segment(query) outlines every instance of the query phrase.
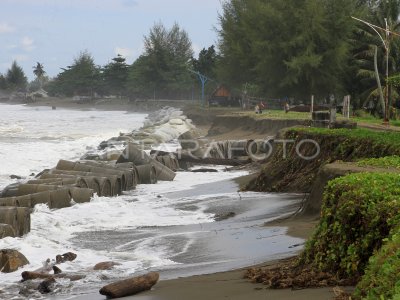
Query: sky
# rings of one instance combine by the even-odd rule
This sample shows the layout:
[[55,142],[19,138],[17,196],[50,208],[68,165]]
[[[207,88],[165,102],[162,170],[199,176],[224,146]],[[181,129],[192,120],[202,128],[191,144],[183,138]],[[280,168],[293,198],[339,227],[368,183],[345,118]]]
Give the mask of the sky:
[[221,0],[0,0],[0,73],[5,74],[14,59],[22,66],[29,80],[34,79],[33,66],[38,62],[42,63],[48,76],[54,77],[61,71],[60,67],[65,67],[71,64],[81,51],[87,50],[94,58],[96,64],[103,65],[107,63],[118,54],[125,56],[128,63],[132,63],[137,57],[143,53],[143,37],[147,35],[154,24],[160,22],[169,29],[176,21],[180,27],[188,32],[196,56],[202,48],[207,48],[217,42],[218,15],[221,11]]

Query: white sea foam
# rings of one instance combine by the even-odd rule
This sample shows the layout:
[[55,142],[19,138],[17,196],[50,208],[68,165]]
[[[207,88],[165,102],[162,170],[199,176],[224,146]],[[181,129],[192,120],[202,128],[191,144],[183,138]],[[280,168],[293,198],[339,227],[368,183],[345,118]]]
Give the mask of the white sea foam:
[[141,126],[146,116],[145,114],[130,114],[118,111],[81,111],[60,109],[54,110],[47,107],[30,107],[18,105],[10,105],[0,104],[1,121],[0,126],[0,190],[6,185],[16,181],[9,178],[12,174],[24,176],[39,172],[45,168],[53,167],[60,158],[67,159],[78,159],[90,149],[96,149],[100,142],[114,136],[118,136],[119,132],[126,132]]

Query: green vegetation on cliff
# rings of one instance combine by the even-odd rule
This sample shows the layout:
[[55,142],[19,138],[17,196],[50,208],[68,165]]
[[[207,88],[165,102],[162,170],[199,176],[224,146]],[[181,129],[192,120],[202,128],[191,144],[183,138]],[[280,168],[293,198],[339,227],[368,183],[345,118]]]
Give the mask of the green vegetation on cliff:
[[331,180],[325,190],[320,222],[314,235],[308,242],[303,256],[304,262],[313,264],[318,269],[337,273],[340,277],[358,277],[363,274],[365,267],[373,253],[381,247],[383,239],[389,236],[390,231],[399,225],[400,219],[400,174],[386,173],[357,173]]
[[400,270],[400,228],[397,227],[391,236],[376,254],[370,258],[365,274],[357,286],[354,296],[357,299],[361,298],[369,300],[378,299],[389,299],[400,300],[400,276],[399,278]]
[[[351,130],[345,129],[339,129],[317,128],[296,128],[291,132],[299,132],[320,137],[321,136],[332,136],[340,138],[346,138],[350,143],[353,138],[357,142],[363,141],[367,142],[377,148],[384,146],[390,146],[396,154],[400,151],[393,148],[400,146],[400,135],[398,132],[382,131],[375,131],[367,129],[361,128]],[[377,152],[376,157],[383,155]]]

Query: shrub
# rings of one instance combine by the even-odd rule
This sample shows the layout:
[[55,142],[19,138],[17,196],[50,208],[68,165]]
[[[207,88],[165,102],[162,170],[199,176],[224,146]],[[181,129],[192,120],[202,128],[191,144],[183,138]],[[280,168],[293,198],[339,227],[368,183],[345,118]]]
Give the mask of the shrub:
[[320,222],[313,236],[307,243],[306,248],[301,257],[301,262],[311,264],[320,270],[334,272],[341,278],[358,277],[362,275],[365,267],[371,255],[381,247],[383,238],[388,237],[391,230],[399,224],[400,214],[400,174],[386,173],[359,173],[337,178],[329,182],[325,190]]
[[355,299],[366,299],[370,300],[377,299],[400,299],[400,229],[398,226],[392,235],[375,255],[370,258],[365,274],[359,283],[354,294]]

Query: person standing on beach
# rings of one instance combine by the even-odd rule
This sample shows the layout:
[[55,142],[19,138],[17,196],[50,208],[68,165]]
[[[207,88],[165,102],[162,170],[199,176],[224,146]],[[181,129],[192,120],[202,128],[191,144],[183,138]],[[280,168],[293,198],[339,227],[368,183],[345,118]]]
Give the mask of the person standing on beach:
[[288,103],[286,102],[284,105],[284,109],[285,113],[288,113],[290,108]]

